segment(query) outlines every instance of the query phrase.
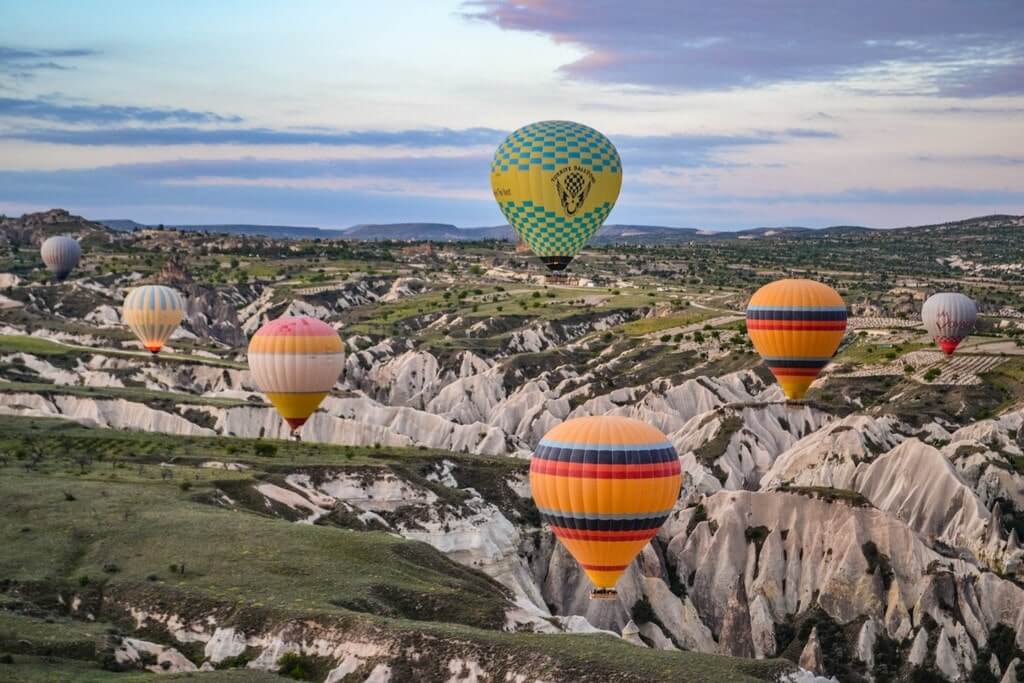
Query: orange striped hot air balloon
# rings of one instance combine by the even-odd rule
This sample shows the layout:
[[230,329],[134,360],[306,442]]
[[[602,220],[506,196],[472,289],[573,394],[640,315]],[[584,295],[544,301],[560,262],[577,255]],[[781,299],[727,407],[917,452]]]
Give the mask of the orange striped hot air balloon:
[[335,329],[315,318],[303,316],[280,318],[269,322],[259,329],[251,339],[248,351],[249,366],[256,383],[295,433],[317,408],[336,382],[344,365],[344,345]]
[[541,441],[531,459],[530,480],[533,498],[544,520],[588,575],[595,587],[591,598],[608,598],[616,595],[615,584],[630,563],[657,532],[672,510],[680,492],[680,465],[675,449],[658,429],[635,419],[618,416],[578,418],[566,421],[549,431]]
[[783,279],[765,285],[752,296],[746,312],[748,334],[754,346],[778,381],[788,399],[797,400],[804,396],[808,388],[835,353],[846,331],[847,310],[844,301],[834,289],[822,283],[804,279]]

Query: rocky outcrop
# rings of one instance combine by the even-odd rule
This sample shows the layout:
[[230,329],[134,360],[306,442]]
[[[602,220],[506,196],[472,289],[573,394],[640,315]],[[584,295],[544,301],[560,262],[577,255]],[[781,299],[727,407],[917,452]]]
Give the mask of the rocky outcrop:
[[78,422],[89,426],[173,434],[188,436],[211,436],[215,434],[213,430],[199,426],[180,416],[151,408],[143,404],[120,399],[102,399],[80,398],[75,396],[59,395],[48,398],[38,394],[9,393],[0,395],[0,414],[42,417],[60,417]]
[[803,669],[815,673],[823,673],[825,666],[824,659],[818,638],[817,627],[813,628],[806,644],[800,655],[798,664]]

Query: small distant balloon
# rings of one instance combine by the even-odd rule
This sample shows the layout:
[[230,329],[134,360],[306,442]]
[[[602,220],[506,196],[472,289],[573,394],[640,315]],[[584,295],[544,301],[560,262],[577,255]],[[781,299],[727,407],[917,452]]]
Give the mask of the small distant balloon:
[[251,339],[248,350],[248,360],[253,379],[294,432],[302,426],[335,384],[344,366],[344,345],[336,330],[320,320],[306,316],[284,317],[266,323]]
[[145,348],[155,355],[162,349],[165,343],[178,327],[183,319],[185,306],[182,298],[176,290],[162,285],[146,285],[132,289],[125,298],[122,310],[123,320],[141,342]]
[[40,249],[42,259],[47,268],[59,282],[65,280],[78,264],[81,256],[81,248],[77,240],[65,235],[51,237],[44,241]]
[[977,317],[976,303],[964,294],[943,292],[934,294],[925,301],[922,308],[922,320],[927,330],[946,355],[952,354],[958,346],[974,329]]
[[519,238],[553,271],[563,270],[602,226],[615,204],[622,184],[622,164],[617,151],[609,139],[593,128],[569,121],[543,121],[524,126],[510,134],[497,149],[491,165],[491,179],[493,194],[502,212]]
[[788,399],[797,400],[803,397],[810,386],[835,353],[844,336],[847,324],[847,308],[841,296],[832,288],[822,283],[804,279],[783,279],[768,284],[758,290],[751,298],[746,310],[746,322],[748,334],[754,346],[778,381]]

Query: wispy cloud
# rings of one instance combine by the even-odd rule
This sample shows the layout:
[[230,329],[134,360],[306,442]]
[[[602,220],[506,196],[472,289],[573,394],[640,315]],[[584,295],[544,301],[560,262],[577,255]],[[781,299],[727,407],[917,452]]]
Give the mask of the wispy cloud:
[[[105,125],[135,122],[146,124],[161,123],[238,123],[242,121],[241,116],[223,115],[207,111],[197,111],[180,108],[159,108],[102,104],[85,104],[70,102],[54,97],[26,99],[18,98],[0,98],[0,118],[17,118],[80,125]],[[81,143],[86,144],[103,144],[99,143]]]
[[[394,222],[423,220],[471,225],[479,221],[493,224],[501,220],[491,196],[454,198],[436,187],[430,192],[382,192],[377,188],[332,186],[325,181],[303,184],[297,180],[281,183],[263,183],[254,177],[248,182],[182,182],[170,180],[173,176],[186,177],[184,171],[141,166],[123,165],[119,166],[76,170],[19,172],[0,171],[0,206],[61,206],[95,218],[126,217],[153,223],[266,222],[341,227],[362,222]],[[482,182],[486,182],[487,166],[479,170]],[[392,177],[394,185],[408,181]]]
[[[447,129],[427,129],[396,131],[372,131],[291,130],[264,128],[207,128],[192,126],[150,126],[108,127],[81,129],[82,128],[32,127],[1,132],[2,138],[68,145],[186,145],[190,144],[259,146],[268,145],[385,146],[420,147],[498,145],[506,133],[491,128]],[[239,118],[186,110],[156,110],[128,107],[89,106],[82,108],[61,107],[53,111],[44,105],[40,110],[60,119],[64,123],[84,123],[99,124],[109,121],[119,123],[129,120],[151,121],[239,122]],[[27,116],[37,105],[21,103],[37,101],[7,100],[0,98],[0,116]],[[15,102],[9,108],[4,102]]]
[[762,130],[744,134],[717,135],[687,134],[649,136],[612,136],[626,168],[645,167],[714,168],[734,166],[738,163],[730,158],[730,153],[756,146],[785,144],[789,140],[803,138],[828,140],[837,139],[840,135],[831,131],[807,129],[788,129],[781,131]]
[[976,164],[988,166],[1024,166],[1024,156],[1016,156],[995,154],[973,155],[952,155],[930,154],[928,155],[919,155],[912,157],[916,161],[946,165],[951,164]]
[[31,78],[39,71],[69,70],[74,68],[56,60],[72,59],[95,56],[100,53],[94,50],[81,48],[65,49],[51,49],[19,48],[7,46],[0,46],[0,74],[17,79],[26,79]]
[[754,3],[743,0],[682,0],[670,3],[654,0],[532,0],[470,0],[464,4],[465,16],[510,30],[546,34],[556,41],[582,47],[585,56],[562,67],[565,74],[578,79],[694,90],[727,90],[795,81],[841,81],[873,70],[876,79],[906,78],[907,64],[920,69],[930,92],[966,98],[1024,92],[1024,42],[1024,6],[1017,0],[966,2],[959,0],[912,0],[894,3],[888,0],[794,0],[787,2]]
[[719,195],[707,198],[713,203],[722,204],[738,203],[764,205],[792,204],[797,205],[910,205],[951,206],[1024,206],[1024,191],[1000,189],[965,189],[954,187],[932,187],[906,188],[893,190],[869,187],[832,192],[810,193],[774,193],[770,195]]

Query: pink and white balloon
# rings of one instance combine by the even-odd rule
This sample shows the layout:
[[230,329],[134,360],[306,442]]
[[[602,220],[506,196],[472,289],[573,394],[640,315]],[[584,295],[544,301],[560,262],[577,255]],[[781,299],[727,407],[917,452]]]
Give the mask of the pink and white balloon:
[[974,329],[977,316],[976,306],[973,300],[963,294],[943,292],[935,294],[928,298],[922,309],[922,320],[929,333],[947,355],[952,354],[957,347]]

